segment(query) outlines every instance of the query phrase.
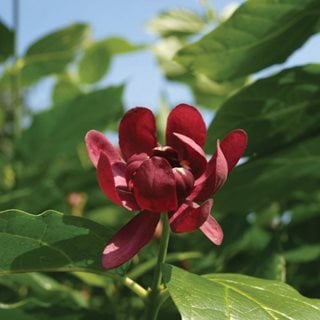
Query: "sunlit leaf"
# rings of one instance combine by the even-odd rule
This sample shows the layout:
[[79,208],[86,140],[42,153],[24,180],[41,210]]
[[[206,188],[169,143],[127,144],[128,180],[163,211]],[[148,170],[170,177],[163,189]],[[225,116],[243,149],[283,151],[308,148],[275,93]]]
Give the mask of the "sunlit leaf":
[[103,40],[102,40],[107,48],[108,48],[109,52],[113,55],[128,53],[133,52],[142,48],[143,48],[143,46],[134,44],[123,38],[119,37],[110,37]]
[[289,320],[303,320],[316,319],[320,311],[320,300],[316,299],[309,299],[302,296],[293,288],[281,282],[274,281],[233,274],[218,274],[208,275],[204,277],[192,274],[183,270],[166,264],[164,268],[165,281],[168,288],[169,292],[180,312],[183,320],[191,319],[204,320],[214,319],[219,320],[229,320],[233,319],[244,320]]
[[200,32],[203,28],[205,24],[205,18],[201,17],[194,12],[190,10],[186,9],[173,9],[168,11],[167,11],[154,18],[149,22],[148,27],[150,30],[159,35],[164,37],[173,36],[185,36],[194,34]]
[[176,61],[194,72],[200,72],[211,78],[219,81],[233,79],[253,73],[274,64],[283,62],[315,32],[315,26],[319,20],[320,1],[316,0],[280,0],[276,2],[265,0],[251,0],[241,5],[231,18],[198,41],[180,50],[176,56]]

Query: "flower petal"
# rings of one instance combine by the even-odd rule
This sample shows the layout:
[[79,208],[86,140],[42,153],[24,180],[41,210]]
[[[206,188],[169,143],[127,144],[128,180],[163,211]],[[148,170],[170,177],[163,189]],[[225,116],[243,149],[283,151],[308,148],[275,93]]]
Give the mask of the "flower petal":
[[87,151],[90,159],[95,167],[97,167],[98,162],[100,155],[102,151],[106,153],[108,156],[109,160],[111,163],[118,162],[122,161],[122,160],[119,153],[114,147],[101,132],[94,130],[90,130],[86,135],[85,139]]
[[191,232],[199,228],[207,219],[210,213],[213,204],[213,200],[209,199],[200,206],[195,203],[183,203],[179,208],[170,218],[170,224],[172,231],[178,233],[187,232]]
[[218,140],[217,143],[217,150],[208,163],[206,172],[196,181],[195,186],[192,192],[187,199],[194,201],[204,201],[210,197],[222,187],[226,180],[228,175],[228,164],[221,149]]
[[223,232],[218,222],[210,215],[209,214],[208,218],[200,228],[200,230],[204,233],[206,237],[214,243],[214,244],[219,245],[222,243],[223,237]]
[[221,142],[220,146],[221,146],[222,153],[223,152],[228,164],[228,168],[229,174],[243,154],[247,145],[247,135],[245,131],[241,129],[236,129],[228,134]]
[[149,109],[141,107],[137,107],[130,110],[125,114],[120,123],[119,128],[119,143],[121,151],[123,156],[126,160],[134,154],[145,153],[151,155],[153,148],[157,146],[156,132],[155,119],[153,113]]
[[142,211],[132,219],[112,238],[103,251],[102,262],[103,267],[107,269],[112,269],[124,263],[129,260],[144,246],[152,239],[155,230],[160,218],[160,215],[152,212]]
[[118,205],[124,206],[126,208],[130,210],[134,210],[139,209],[134,199],[133,194],[128,191],[127,183],[125,178],[126,164],[122,162],[118,162],[111,165],[108,156],[103,152],[101,152],[97,167],[97,172],[98,180],[100,187],[106,196],[113,202]]
[[135,174],[132,178],[135,198],[138,204],[141,208],[155,212],[168,211],[175,210],[177,207],[177,202],[175,178],[170,165],[166,159],[159,157],[152,157],[151,159],[145,160],[137,170]]
[[173,133],[173,135],[176,139],[175,144],[175,149],[178,153],[180,160],[186,161],[185,165],[190,168],[193,175],[196,178],[203,174],[206,169],[207,163],[206,157],[202,148],[191,139],[185,135],[177,133]]
[[168,117],[167,123],[166,134],[166,144],[170,146],[174,147],[175,143],[174,133],[179,133],[184,135],[195,141],[200,147],[204,146],[206,139],[206,127],[202,117],[199,111],[195,107],[185,104],[178,104],[170,113]]

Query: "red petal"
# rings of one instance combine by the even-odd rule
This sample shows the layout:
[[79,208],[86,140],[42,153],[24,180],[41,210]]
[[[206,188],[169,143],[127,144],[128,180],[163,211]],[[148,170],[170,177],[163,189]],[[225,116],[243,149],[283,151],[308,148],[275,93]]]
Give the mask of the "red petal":
[[213,204],[213,200],[209,199],[200,206],[195,203],[189,203],[191,204],[186,203],[182,204],[179,208],[173,215],[170,219],[170,224],[172,231],[177,233],[186,232],[191,232],[199,228],[207,219],[210,213]]
[[217,150],[208,163],[206,172],[196,181],[194,189],[188,198],[193,201],[204,201],[210,197],[222,187],[226,180],[228,175],[228,164],[221,149],[219,145],[219,140],[217,143]]
[[206,139],[206,128],[205,124],[201,115],[197,109],[189,105],[185,104],[180,104],[173,109],[168,116],[166,132],[166,144],[174,147],[175,143],[174,133],[179,133],[184,135],[195,141],[200,147],[204,146]]
[[146,211],[142,211],[132,219],[112,238],[103,251],[102,262],[103,267],[107,269],[112,269],[124,263],[130,259],[144,246],[152,239],[155,230],[160,218],[159,214]]
[[206,237],[214,243],[214,244],[219,245],[222,243],[223,237],[223,232],[220,226],[216,220],[210,215],[209,214],[208,218],[200,228],[200,230],[204,233]]
[[166,159],[158,157],[152,157],[152,158],[144,161],[138,169],[132,178],[135,198],[139,206],[144,209],[156,212],[169,211],[177,209],[177,201],[175,179],[170,165]]
[[90,130],[86,135],[85,139],[87,151],[89,155],[89,157],[95,167],[97,167],[98,162],[100,155],[102,151],[106,153],[108,156],[109,160],[111,163],[123,161],[122,160],[119,154],[119,153],[101,132],[94,130]]
[[176,137],[175,146],[175,150],[178,152],[180,160],[186,160],[186,166],[190,167],[191,171],[195,178],[199,177],[206,170],[207,162],[206,157],[202,148],[191,139],[185,135],[174,133],[174,137]]
[[128,190],[127,183],[125,178],[126,164],[122,162],[115,163],[111,165],[108,156],[103,152],[102,152],[99,159],[97,167],[97,172],[98,180],[100,187],[106,196],[113,202],[126,208],[130,210],[134,210],[139,209],[137,205],[132,194]]
[[153,113],[149,109],[141,107],[137,107],[130,110],[125,114],[120,123],[119,130],[119,143],[121,151],[123,156],[126,160],[134,154],[145,153],[151,155],[153,148],[157,146],[155,119]]
[[229,173],[232,170],[243,154],[247,145],[247,135],[245,131],[241,129],[237,129],[229,133],[221,142],[221,149],[228,163],[228,169]]

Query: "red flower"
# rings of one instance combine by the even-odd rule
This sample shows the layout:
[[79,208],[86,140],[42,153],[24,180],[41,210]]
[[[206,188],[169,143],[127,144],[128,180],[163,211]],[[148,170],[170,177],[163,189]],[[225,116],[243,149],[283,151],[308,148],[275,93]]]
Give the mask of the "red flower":
[[101,132],[93,130],[89,131],[86,136],[87,151],[92,162],[96,167],[99,184],[102,190],[111,201],[130,210],[141,211],[109,241],[103,253],[102,264],[107,269],[117,267],[131,258],[145,245],[151,240],[160,218],[160,212],[168,212],[170,219],[170,225],[173,232],[189,232],[199,229],[214,243],[218,245],[222,243],[223,233],[221,228],[210,213],[214,201],[210,198],[225,182],[229,173],[237,163],[245,149],[247,141],[246,133],[240,129],[230,132],[221,142],[217,141],[217,150],[208,162],[203,149],[206,138],[206,129],[205,124],[199,112],[194,107],[184,104],[180,104],[171,111],[167,120],[166,137],[166,146],[162,146],[157,142],[155,120],[153,113],[147,108],[139,107],[129,110],[122,119],[119,128],[119,142],[121,154],[112,145]]

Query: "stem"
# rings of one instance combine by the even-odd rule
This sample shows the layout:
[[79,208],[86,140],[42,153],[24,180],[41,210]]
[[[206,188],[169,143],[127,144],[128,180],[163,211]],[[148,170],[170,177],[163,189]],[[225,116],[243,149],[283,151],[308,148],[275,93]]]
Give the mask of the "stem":
[[13,56],[13,60],[14,66],[12,78],[12,100],[14,120],[14,137],[17,138],[20,136],[21,130],[21,114],[22,112],[21,107],[20,76],[20,69],[18,65],[19,61],[17,38],[19,27],[19,13],[20,5],[19,0],[13,0],[13,22],[15,34],[14,35]]
[[139,284],[130,278],[128,277],[126,277],[122,280],[121,280],[123,284],[127,287],[133,292],[137,294],[137,295],[143,299],[146,299],[148,295],[148,292]]
[[153,282],[151,289],[149,292],[149,299],[147,307],[146,316],[146,320],[156,320],[162,302],[164,301],[161,296],[163,289],[161,285],[162,279],[161,265],[165,262],[167,251],[169,241],[170,231],[169,223],[168,218],[168,214],[163,212],[161,217],[163,224],[163,232],[161,238],[158,256],[157,263],[155,269],[154,275]]
[[[157,263],[157,257],[155,257],[139,265],[127,274],[129,278],[136,279],[138,278],[149,271],[154,268]],[[203,254],[199,252],[195,251],[190,251],[188,252],[176,252],[167,254],[166,261],[168,263],[192,259],[198,259],[203,257]]]

